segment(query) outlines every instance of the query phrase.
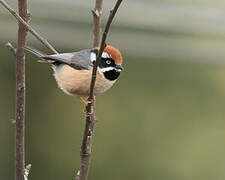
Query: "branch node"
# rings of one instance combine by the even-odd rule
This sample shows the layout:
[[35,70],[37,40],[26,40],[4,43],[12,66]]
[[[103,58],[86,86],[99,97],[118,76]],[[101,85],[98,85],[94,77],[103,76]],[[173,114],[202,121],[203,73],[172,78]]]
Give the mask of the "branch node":
[[31,18],[31,14],[27,9],[27,23],[30,24]]
[[8,42],[4,45],[14,54],[12,55],[16,56],[17,49],[13,47],[13,45],[9,42]]
[[78,170],[76,174],[75,180],[79,180],[80,178],[80,171]]
[[90,128],[88,132],[88,137],[91,137],[92,135],[92,130]]
[[16,122],[16,120],[12,118],[11,120],[10,118],[10,122],[13,124],[17,123]]
[[29,173],[32,165],[30,164],[29,164],[25,167],[24,172],[24,180],[28,180]]
[[99,18],[101,15],[102,13],[103,12],[96,9],[94,9],[93,11],[92,9],[92,13],[95,17]]

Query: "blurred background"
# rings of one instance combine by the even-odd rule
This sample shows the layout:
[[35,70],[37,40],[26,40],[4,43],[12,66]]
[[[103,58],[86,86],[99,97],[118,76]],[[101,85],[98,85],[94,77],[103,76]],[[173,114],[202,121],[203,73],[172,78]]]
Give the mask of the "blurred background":
[[[130,0],[123,2],[112,25],[107,42],[120,49],[123,55],[125,69],[116,85],[106,93],[97,97],[97,122],[95,130],[92,159],[89,176],[93,180],[126,180],[130,179],[155,180],[225,180],[225,174],[225,64],[225,0]],[[26,164],[31,163],[32,167],[29,180],[47,179],[52,180],[73,179],[80,163],[79,152],[84,125],[83,105],[74,97],[70,97],[59,90],[53,77],[51,69],[45,64],[37,63],[37,58],[28,53],[26,64]],[[92,47],[92,17],[91,10],[94,6],[94,1],[70,0],[63,1],[57,0],[34,0],[29,2],[29,9],[32,14],[31,25],[55,47],[59,52],[69,52]],[[4,45],[8,40],[16,46],[17,28],[17,21],[0,5],[0,142],[0,179],[8,180],[13,179],[14,133],[13,121],[15,112],[15,58]],[[33,37],[28,35],[28,44],[47,53],[52,53]],[[104,1],[103,22],[104,26],[110,9],[115,1]],[[17,2],[13,0],[6,0],[12,7],[17,9]]]

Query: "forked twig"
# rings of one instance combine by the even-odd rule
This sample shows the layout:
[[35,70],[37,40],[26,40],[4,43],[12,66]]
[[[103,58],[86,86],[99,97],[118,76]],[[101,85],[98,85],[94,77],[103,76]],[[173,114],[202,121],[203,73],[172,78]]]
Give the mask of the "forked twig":
[[58,54],[58,53],[55,49],[47,40],[48,39],[45,39],[39,34],[27,23],[25,23],[27,22],[23,20],[19,14],[15,12],[16,11],[12,9],[4,0],[0,0],[0,2],[14,17],[22,24],[26,27],[28,31],[32,34],[40,41],[48,48],[56,54]]

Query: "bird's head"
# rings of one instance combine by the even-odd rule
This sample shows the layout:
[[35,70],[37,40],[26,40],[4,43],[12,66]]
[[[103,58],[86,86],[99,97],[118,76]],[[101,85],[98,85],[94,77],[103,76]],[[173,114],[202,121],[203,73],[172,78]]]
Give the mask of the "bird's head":
[[[103,54],[102,52],[101,60],[99,64],[99,69],[98,67],[99,72],[104,74],[104,77],[108,80],[113,81],[117,79],[123,69],[122,64],[123,59],[122,58],[120,51],[114,47],[109,45],[107,45],[104,49]],[[92,61],[95,61],[99,50],[99,48],[94,48],[96,49],[93,49],[91,56]]]

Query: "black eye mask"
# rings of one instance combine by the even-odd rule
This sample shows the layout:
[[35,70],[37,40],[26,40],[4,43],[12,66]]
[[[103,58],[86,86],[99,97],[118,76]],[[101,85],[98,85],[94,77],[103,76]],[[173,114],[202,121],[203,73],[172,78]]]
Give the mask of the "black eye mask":
[[[116,67],[116,66],[113,59],[111,58],[101,58],[101,60],[99,66],[100,68],[111,67]],[[108,64],[106,63],[106,61],[110,61],[112,63]]]

